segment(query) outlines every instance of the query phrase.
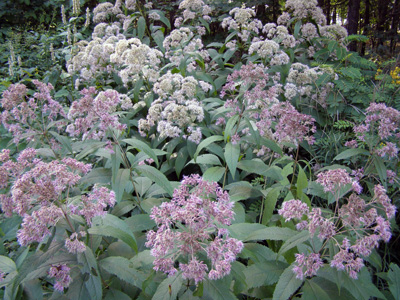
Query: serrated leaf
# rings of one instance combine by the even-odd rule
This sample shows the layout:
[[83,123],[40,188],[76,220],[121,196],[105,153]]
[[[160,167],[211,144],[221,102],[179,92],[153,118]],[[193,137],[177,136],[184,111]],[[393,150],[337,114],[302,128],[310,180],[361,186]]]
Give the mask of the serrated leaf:
[[138,32],[138,37],[141,41],[143,38],[146,26],[146,22],[144,18],[143,17],[142,15],[138,20],[137,24]]
[[77,255],[78,262],[84,266],[81,269],[81,273],[87,273],[89,277],[85,281],[85,285],[90,295],[90,299],[97,300],[102,300],[102,285],[101,280],[99,275],[99,271],[96,259],[93,254],[92,250],[87,246],[85,252],[81,253]]
[[239,117],[238,115],[235,115],[230,118],[229,119],[226,124],[225,128],[224,137],[225,142],[227,142],[229,137],[231,137],[231,132],[235,125]]
[[134,268],[132,263],[127,259],[123,257],[118,257],[114,256],[112,257],[108,257],[99,261],[99,266],[106,271],[111,274],[116,275],[120,279],[136,287],[141,288],[143,281],[144,277],[139,271]]
[[281,187],[277,187],[269,190],[267,196],[265,197],[264,204],[264,209],[262,217],[262,224],[267,225],[272,216],[276,206],[276,203],[280,194]]
[[266,227],[265,225],[254,223],[240,223],[238,224],[234,224],[229,227],[230,236],[243,241],[260,240],[286,240],[294,236],[298,232],[288,228],[276,227]]
[[81,183],[85,183],[89,185],[98,183],[107,184],[111,182],[111,170],[106,168],[96,168],[91,170],[88,174],[81,178],[80,181]]
[[302,289],[303,295],[302,294],[302,299],[307,300],[329,300],[331,299],[328,294],[324,289],[324,288],[319,285],[317,281],[310,280],[306,280],[304,285]]
[[229,287],[230,287],[231,280],[229,280],[229,276],[226,277],[218,280],[212,280],[206,279],[208,280],[203,281],[203,292],[210,298],[208,299],[219,300],[236,300],[237,298],[231,291]]
[[126,294],[118,290],[112,289],[110,289],[106,295],[104,299],[105,300],[131,300],[131,297],[130,297]]
[[202,176],[204,180],[218,182],[223,176],[225,172],[225,168],[216,166],[217,167],[212,167],[207,169]]
[[387,169],[382,158],[375,155],[373,160],[375,168],[384,187],[387,189]]
[[17,269],[16,265],[14,261],[8,257],[4,256],[0,256],[0,268],[1,272],[6,273],[10,273],[17,270]]
[[262,197],[264,196],[262,192],[258,189],[252,186],[238,185],[234,185],[229,191],[229,193],[231,201],[237,201],[249,199],[249,198]]
[[155,227],[156,225],[154,221],[152,220],[148,214],[138,214],[133,216],[126,219],[125,220],[126,223],[130,228],[133,232],[140,232],[145,230],[149,230]]
[[196,162],[197,157],[202,149],[203,149],[209,145],[215,142],[224,140],[224,138],[223,136],[215,135],[213,136],[211,136],[205,139],[201,142],[200,143],[197,147],[196,151],[194,155],[194,159]]
[[266,261],[268,262],[259,263],[248,266],[244,272],[246,277],[246,281],[248,288],[253,288],[262,286],[266,285],[271,285],[277,282],[285,269],[287,268],[288,264],[280,261]]
[[340,160],[349,158],[354,156],[363,155],[367,155],[367,157],[370,153],[367,150],[358,148],[354,149],[348,149],[342,152],[336,156],[333,160]]
[[[305,199],[304,189],[306,189],[308,185],[308,180],[306,175],[303,169],[299,165],[299,170],[296,185],[296,190],[297,198],[304,201]],[[310,203],[306,203],[309,205],[310,205]]]
[[131,139],[127,139],[121,140],[124,142],[132,146],[132,147],[144,152],[145,153],[151,158],[154,160],[158,168],[159,164],[159,162],[156,154],[146,143],[140,140],[133,138],[129,138]]
[[174,190],[171,184],[165,175],[154,167],[146,165],[140,165],[142,166],[137,166],[133,169],[141,175],[147,177],[153,181],[162,188],[171,196],[173,195],[173,190]]
[[128,244],[135,252],[139,252],[138,251],[136,240],[128,225],[122,220],[117,217],[110,214],[108,214],[103,217],[98,217],[94,218],[92,222],[93,222],[92,227],[87,231],[91,234],[94,234],[104,236],[108,236],[119,239]]
[[285,269],[281,275],[274,291],[273,298],[273,300],[286,300],[290,298],[296,291],[301,285],[303,281],[299,279],[297,279],[295,274],[293,271],[293,265],[291,265]]
[[310,235],[308,231],[305,230],[298,233],[285,241],[285,242],[282,246],[279,251],[279,254],[283,254],[289,250],[303,243],[309,239],[310,239]]
[[189,164],[204,164],[221,166],[221,163],[219,159],[216,155],[212,154],[205,154],[197,156],[196,160],[192,159],[192,160],[187,163]]
[[112,188],[115,193],[116,201],[118,204],[122,199],[122,197],[128,182],[130,181],[130,170],[128,169],[119,169],[115,179],[115,182],[112,183]]
[[162,281],[160,285],[158,287],[156,292],[152,298],[152,300],[174,300],[176,299],[179,292],[183,285],[183,281],[181,273],[177,273],[177,274],[171,277],[169,277]]
[[372,282],[371,277],[368,270],[364,266],[358,274],[358,279],[353,279],[349,277],[347,273],[343,274],[345,279],[343,282],[343,286],[357,299],[362,300],[360,299],[369,300],[372,296],[380,299],[386,299],[384,296]]
[[259,263],[269,261],[274,261],[279,260],[285,262],[285,261],[284,257],[280,256],[269,248],[263,245],[256,243],[245,243],[245,244],[244,248],[240,254],[240,257],[247,258],[249,258],[256,263]]
[[233,144],[230,142],[226,144],[225,148],[224,157],[233,178],[235,177],[235,174],[240,154],[240,145],[238,144]]
[[399,266],[393,263],[391,263],[389,268],[388,275],[388,281],[389,289],[395,299],[400,299],[400,270]]

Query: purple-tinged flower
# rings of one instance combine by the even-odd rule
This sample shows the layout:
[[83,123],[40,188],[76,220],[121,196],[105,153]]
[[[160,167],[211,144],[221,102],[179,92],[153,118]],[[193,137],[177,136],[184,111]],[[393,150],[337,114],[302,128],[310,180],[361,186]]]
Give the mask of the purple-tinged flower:
[[[72,233],[70,237],[65,240],[65,247],[67,248],[68,252],[75,254],[84,252],[86,250],[86,246],[85,243],[84,243],[78,239],[78,233],[74,232],[75,233]],[[79,234],[82,236],[80,237],[82,237],[87,233],[83,232]]]
[[350,248],[350,244],[346,237],[343,241],[342,246],[339,252],[335,254],[331,263],[331,267],[334,267],[339,270],[346,270],[350,277],[357,280],[357,275],[361,268],[364,266],[363,261],[361,258],[355,256],[355,253],[349,252]]
[[345,141],[345,146],[350,148],[354,148],[353,149],[358,147],[358,144],[356,140],[351,140],[346,142]]
[[390,219],[395,216],[396,210],[396,206],[391,204],[391,199],[387,196],[386,191],[382,185],[375,185],[374,190],[374,196],[373,201],[378,203],[382,205],[385,211],[388,218]]
[[309,231],[313,236],[318,229],[319,233],[318,236],[321,240],[325,239],[329,239],[335,235],[336,231],[335,226],[333,222],[327,219],[322,216],[322,212],[320,208],[313,208],[310,213],[309,211],[308,217],[309,221],[308,228]]
[[72,281],[72,279],[70,276],[70,269],[67,265],[63,264],[60,264],[56,265],[52,265],[49,270],[49,274],[48,272],[50,278],[55,278],[56,282],[55,281],[54,287],[57,291],[62,292],[64,291],[64,288],[68,288],[68,287]]
[[330,170],[317,174],[318,180],[317,178],[316,182],[321,184],[324,188],[324,192],[330,192],[334,194],[343,187],[348,184],[352,184],[352,188],[355,192],[360,193],[362,189],[358,182],[352,179],[349,175],[346,170],[342,169],[333,169],[335,170]]
[[388,142],[384,146],[376,151],[376,152],[379,156],[383,157],[387,155],[390,158],[396,157],[398,153],[398,149],[394,143]]
[[297,278],[301,280],[305,277],[311,277],[317,274],[318,269],[323,266],[323,262],[319,254],[320,253],[312,253],[307,256],[304,254],[296,254],[296,265],[293,269],[293,271],[296,275],[296,279]]
[[301,219],[303,215],[307,214],[309,212],[309,208],[308,205],[300,200],[290,200],[288,201],[287,201],[282,204],[282,208],[278,210],[279,215],[283,216],[286,222],[290,221],[292,219]]
[[[172,275],[176,273],[175,263],[181,257],[186,257],[188,264],[180,263],[179,267],[183,272],[183,277],[194,280],[196,284],[204,279],[209,269],[209,279],[217,279],[229,274],[232,262],[236,259],[236,255],[243,249],[243,242],[228,237],[228,230],[222,226],[230,225],[233,218],[233,204],[230,200],[228,193],[220,188],[217,183],[205,181],[198,175],[192,175],[183,179],[180,187],[174,190],[173,199],[169,202],[164,202],[158,207],[153,207],[151,217],[159,227],[157,231],[148,231],[146,246],[151,248],[151,254],[155,257],[154,264],[154,269]],[[211,262],[210,267],[203,261],[199,260],[198,253],[205,253]]]

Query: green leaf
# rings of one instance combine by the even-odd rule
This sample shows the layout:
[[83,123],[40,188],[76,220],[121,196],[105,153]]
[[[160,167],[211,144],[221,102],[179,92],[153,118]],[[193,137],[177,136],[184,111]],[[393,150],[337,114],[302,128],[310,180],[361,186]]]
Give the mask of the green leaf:
[[363,155],[367,155],[367,157],[370,153],[367,150],[358,148],[354,149],[348,149],[342,152],[336,156],[333,160],[340,160],[349,158],[354,156]]
[[138,32],[138,37],[141,41],[143,38],[146,26],[146,24],[145,19],[141,16],[138,20],[137,24]]
[[112,188],[115,193],[116,198],[116,202],[119,203],[122,199],[123,194],[127,185],[130,181],[130,170],[128,169],[120,169],[117,174],[116,177],[115,182],[112,183]]
[[224,141],[227,142],[229,137],[231,137],[231,132],[234,127],[236,123],[239,118],[239,116],[237,115],[235,115],[231,117],[226,124],[225,128],[224,137]]
[[212,167],[207,169],[202,176],[204,180],[218,182],[223,176],[225,172],[225,168],[216,166],[217,167]]
[[177,156],[175,160],[175,170],[178,177],[179,177],[182,170],[186,164],[187,159],[189,154],[188,153],[188,147],[184,146],[186,147],[183,147],[178,151]]
[[[389,289],[395,299],[400,299],[400,270],[399,266],[393,263],[391,263],[389,267],[390,268],[388,272],[388,281]],[[1,266],[0,268],[1,270]]]
[[217,135],[213,135],[203,140],[198,146],[196,151],[194,155],[194,159],[196,162],[197,157],[202,149],[213,143],[217,141],[221,141],[225,139],[223,138],[225,137]]
[[134,286],[141,288],[144,278],[143,274],[133,267],[133,264],[127,258],[121,257],[111,256],[113,257],[108,257],[99,261],[99,266],[106,271],[111,274],[116,275],[120,279]]
[[237,223],[239,224],[234,224],[229,227],[230,236],[243,241],[260,240],[287,240],[295,235],[296,235],[297,231],[292,230],[288,228],[276,227],[266,227],[265,225],[254,223]]
[[106,295],[107,296],[103,299],[106,300],[131,300],[131,297],[130,297],[126,294],[118,290],[112,289],[110,289]]
[[230,142],[226,144],[225,148],[224,157],[233,178],[235,177],[235,174],[240,154],[240,146],[239,144],[235,144],[235,145]]
[[285,260],[281,255],[279,258],[278,254],[273,251],[269,248],[265,246],[258,243],[245,243],[245,244],[244,248],[240,254],[240,257],[246,258],[250,258],[253,262],[258,263],[262,263],[264,262],[280,260],[280,261],[285,262]]
[[296,291],[301,285],[304,281],[297,279],[295,274],[292,269],[293,269],[293,265],[291,265],[287,268],[286,268],[280,277],[273,294],[273,300],[286,300],[290,298]]
[[132,139],[127,139],[121,140],[124,142],[132,146],[132,147],[144,152],[145,153],[151,158],[154,160],[158,168],[159,164],[159,162],[157,156],[153,150],[144,142],[134,138],[130,138]]
[[93,222],[92,227],[87,231],[91,234],[94,234],[104,236],[108,236],[119,239],[129,245],[134,251],[138,252],[137,244],[135,237],[132,232],[128,225],[122,220],[115,216],[110,214],[108,214],[103,217],[95,217],[92,222]]
[[111,182],[111,170],[106,168],[96,168],[91,170],[88,174],[81,178],[80,182],[83,183],[90,185],[98,183],[105,184],[107,184]]
[[345,278],[343,282],[343,286],[357,299],[362,300],[360,299],[368,300],[372,298],[370,297],[375,297],[381,299],[386,299],[384,296],[373,283],[371,279],[371,275],[369,273],[368,269],[364,267],[361,270],[358,275],[358,279],[353,279],[349,277],[347,273],[343,274]]
[[[299,171],[297,179],[296,188],[296,190],[297,198],[304,201],[305,199],[304,189],[307,188],[308,184],[308,180],[306,175],[303,169],[299,165]],[[309,204],[310,206],[310,203],[306,203]]]
[[329,300],[331,299],[326,291],[325,292],[324,286],[319,286],[318,281],[312,280],[306,280],[304,285],[302,289],[303,292],[302,299],[307,300]]
[[177,273],[176,275],[167,278],[161,282],[156,291],[156,292],[152,298],[152,300],[173,300],[177,299],[177,296],[179,292],[183,285],[183,279],[181,273]]
[[308,231],[306,230],[305,230],[298,233],[285,241],[285,242],[282,246],[279,251],[279,254],[283,254],[289,250],[303,243],[309,239],[310,239],[310,235]]
[[230,287],[231,280],[229,277],[231,276],[227,276],[223,278],[218,280],[212,280],[206,279],[208,280],[203,281],[203,290],[204,294],[209,297],[206,299],[221,300],[235,300],[238,298],[231,292]]
[[349,77],[353,79],[357,79],[361,78],[362,75],[361,74],[360,69],[352,67],[344,67],[346,68],[342,68],[339,70],[344,76]]
[[126,219],[125,220],[126,223],[132,231],[133,232],[140,232],[145,230],[149,230],[155,227],[156,225],[154,221],[152,220],[148,214],[138,214],[133,216]]
[[73,152],[71,144],[71,140],[68,137],[59,135],[59,134],[53,131],[48,131],[58,142],[62,144],[65,149],[66,149],[72,154]]
[[146,165],[142,165],[140,166],[135,166],[135,171],[139,173],[141,175],[147,177],[153,181],[157,184],[162,188],[171,196],[173,195],[173,190],[174,190],[171,184],[165,175],[154,167]]
[[99,271],[96,259],[93,254],[92,250],[87,246],[86,249],[83,253],[78,253],[77,258],[78,262],[84,266],[80,269],[82,274],[86,273],[90,275],[86,281],[85,279],[85,285],[90,295],[90,299],[98,300],[102,300],[102,285],[101,280],[99,275]]
[[262,192],[258,189],[250,185],[251,184],[247,185],[243,184],[244,185],[235,185],[230,188],[229,193],[231,201],[235,201],[245,200],[251,198],[262,197],[264,196]]
[[271,285],[277,282],[283,272],[287,268],[288,264],[280,261],[266,261],[268,262],[259,263],[248,266],[244,272],[246,278],[247,288],[253,288],[258,287],[266,285]]
[[0,270],[4,273],[10,273],[17,270],[17,269],[16,265],[14,261],[8,257],[4,256],[0,256]]
[[272,216],[276,206],[276,203],[280,194],[281,188],[282,187],[276,187],[269,190],[267,196],[265,197],[264,204],[264,209],[262,217],[262,224],[267,225]]
[[199,164],[216,165],[221,166],[221,163],[219,159],[216,155],[212,154],[202,154],[204,155],[200,155],[195,159],[197,160],[192,159],[192,160],[187,163],[189,164]]
[[387,189],[387,171],[386,167],[382,158],[378,156],[374,156],[373,162],[382,184],[383,184],[383,186]]

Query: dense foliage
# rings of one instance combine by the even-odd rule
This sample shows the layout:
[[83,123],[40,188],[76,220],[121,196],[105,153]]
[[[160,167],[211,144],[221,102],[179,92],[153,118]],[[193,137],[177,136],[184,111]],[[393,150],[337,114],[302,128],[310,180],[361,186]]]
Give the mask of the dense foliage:
[[168,4],[131,0],[101,3],[93,9],[80,7],[80,1],[74,0],[71,8],[62,6],[60,22],[51,29],[11,36],[2,55],[9,63],[1,69],[0,203],[1,209],[0,287],[3,299],[371,299],[396,299],[400,297],[398,243],[399,170],[400,102],[399,67],[379,67],[373,62],[347,49],[349,42],[363,37],[348,37],[346,29],[336,24],[327,26],[326,17],[314,0],[288,0],[274,24],[250,6],[232,7],[225,15],[218,1],[184,0],[177,3],[176,10],[168,10]]

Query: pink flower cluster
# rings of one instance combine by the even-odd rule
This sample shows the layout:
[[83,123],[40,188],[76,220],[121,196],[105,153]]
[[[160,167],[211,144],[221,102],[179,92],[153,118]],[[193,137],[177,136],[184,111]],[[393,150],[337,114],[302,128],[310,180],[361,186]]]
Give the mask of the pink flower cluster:
[[107,129],[116,129],[121,131],[126,129],[126,125],[119,122],[118,115],[115,114],[117,107],[121,102],[120,95],[116,90],[108,90],[100,93],[94,97],[97,92],[95,87],[91,87],[88,89],[84,89],[80,92],[83,97],[78,100],[73,102],[68,114],[68,119],[74,123],[68,125],[66,131],[72,136],[78,136],[82,135],[82,140],[89,139],[94,139],[99,140],[105,137]]
[[318,179],[315,181],[320,184],[324,187],[324,192],[329,192],[335,195],[341,188],[349,184],[352,184],[352,190],[359,194],[362,192],[362,188],[357,180],[351,178],[347,171],[343,169],[333,169],[335,170],[330,170],[317,174]]
[[63,292],[65,287],[66,289],[70,284],[72,282],[72,278],[70,276],[70,269],[67,265],[63,264],[59,264],[61,265],[52,265],[48,273],[50,278],[55,278],[56,282],[54,286],[54,287],[57,291],[62,292]]
[[[311,116],[298,112],[293,105],[288,102],[279,102],[278,97],[282,90],[282,86],[275,82],[271,87],[270,79],[266,68],[262,65],[256,65],[248,63],[228,76],[227,83],[223,86],[220,98],[227,96],[230,98],[225,102],[225,107],[232,110],[226,114],[229,118],[234,115],[244,115],[254,122],[261,136],[276,140],[279,144],[290,143],[297,145],[304,140],[311,144],[315,143],[312,134],[317,130],[314,124],[315,120]],[[238,133],[232,137],[237,144],[240,137]],[[225,123],[224,117],[217,120],[217,125]],[[241,134],[245,134],[250,130],[246,129]],[[243,93],[243,97],[238,97],[241,93]]]
[[[151,217],[158,226],[158,231],[148,231],[146,247],[151,247],[151,254],[156,258],[154,262],[154,269],[173,276],[177,271],[174,265],[175,261],[179,261],[179,267],[186,279],[193,279],[196,284],[205,279],[208,269],[208,278],[213,280],[221,278],[230,273],[231,264],[243,247],[243,243],[237,239],[229,238],[228,230],[221,227],[230,225],[233,218],[233,204],[230,200],[227,192],[222,190],[217,183],[204,181],[199,175],[192,175],[183,179],[179,188],[175,189],[172,201],[162,203],[160,207],[153,207]],[[205,253],[212,263],[209,265],[199,259],[199,253]]]
[[[92,217],[106,215],[105,207],[115,205],[115,193],[106,188],[95,185],[88,195],[84,195],[72,205],[63,208],[70,189],[75,187],[81,178],[81,174],[87,174],[91,169],[91,165],[83,163],[71,158],[65,158],[61,161],[55,160],[47,163],[37,158],[35,149],[28,148],[22,151],[16,161],[11,160],[9,150],[3,150],[0,154],[0,175],[1,173],[0,184],[2,188],[10,188],[9,194],[2,194],[0,198],[2,209],[6,216],[11,216],[13,212],[23,217],[21,229],[17,233],[18,241],[22,247],[34,242],[41,242],[51,234],[50,228],[56,225],[59,220],[73,214],[83,216],[86,220],[87,224],[91,225]],[[77,233],[73,233],[66,241],[65,245],[69,252],[74,253],[85,251],[85,245],[80,241]],[[79,236],[83,237],[85,233],[81,232]]]
[[[368,202],[354,193],[349,196],[346,204],[336,208],[334,214],[329,218],[325,217],[320,208],[313,208],[310,212],[307,205],[299,200],[292,200],[284,202],[281,209],[277,212],[287,221],[294,219],[300,219],[307,215],[307,220],[299,222],[296,226],[298,230],[307,230],[313,235],[318,231],[318,237],[322,240],[326,240],[333,239],[339,248],[339,250],[333,257],[330,264],[339,270],[345,270],[351,277],[356,279],[358,273],[364,264],[362,257],[366,257],[370,255],[373,249],[378,247],[381,241],[388,242],[391,237],[391,227],[388,219],[395,217],[396,207],[392,204],[386,193],[386,190],[380,185],[376,185],[374,189],[374,195]],[[296,254],[296,265],[293,271],[300,280],[305,276],[313,276],[322,265],[322,261],[319,253],[313,253],[306,257],[304,254]],[[356,238],[353,244],[346,238],[344,238],[342,244],[337,243],[338,235],[343,233],[354,234]],[[379,206],[385,214],[385,217],[379,214],[378,210]],[[343,180],[344,184],[351,183],[347,180]]]
[[[365,141],[368,137],[377,135],[381,140],[380,147],[375,151],[379,156],[383,157],[387,155],[389,158],[396,157],[399,150],[395,143],[388,141],[389,138],[394,137],[395,142],[400,139],[400,133],[399,129],[400,125],[400,111],[397,110],[382,103],[371,103],[369,107],[366,109],[367,115],[364,123],[354,127],[354,131],[360,140]],[[351,145],[348,142],[347,145]]]
[[[62,106],[51,97],[51,92],[54,88],[50,83],[46,84],[33,79],[33,82],[38,90],[31,98],[27,99],[28,91],[27,87],[23,84],[13,84],[4,92],[0,101],[3,111],[0,116],[0,120],[3,125],[9,132],[13,134],[13,139],[14,143],[18,144],[20,140],[25,138],[29,141],[33,139],[35,135],[44,135],[48,124],[59,119],[67,117]],[[57,129],[62,129],[65,124],[57,123]]]

